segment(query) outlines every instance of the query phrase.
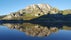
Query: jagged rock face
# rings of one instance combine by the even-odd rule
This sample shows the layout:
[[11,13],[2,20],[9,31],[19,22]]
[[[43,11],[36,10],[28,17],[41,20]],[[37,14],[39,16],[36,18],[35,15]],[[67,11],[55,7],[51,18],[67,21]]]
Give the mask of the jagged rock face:
[[47,14],[50,10],[51,8],[52,7],[47,4],[36,4],[38,5],[34,4],[32,5],[31,5],[25,8],[25,9],[27,13],[31,13],[36,16]]
[[59,10],[56,8],[52,8],[50,5],[46,4],[34,4],[29,6],[28,6],[24,9],[19,11],[21,12],[19,13],[27,12],[25,13],[29,13],[35,16],[38,16],[48,14],[50,11],[51,13],[49,14],[56,14]]
[[21,12],[15,12],[11,13],[2,19],[9,20],[14,20],[12,19],[16,20],[23,19],[21,17],[24,15],[19,13]]
[[[55,14],[56,12],[57,11],[50,6],[51,5],[45,4],[35,4],[28,6],[24,9],[22,9],[16,12],[11,13],[7,16],[2,19],[23,19],[28,18],[25,20],[30,19],[32,19],[36,17],[40,17],[40,16],[48,14],[50,11],[51,13],[49,14]],[[26,16],[23,14],[28,14]],[[30,16],[29,17],[29,15],[30,15]]]

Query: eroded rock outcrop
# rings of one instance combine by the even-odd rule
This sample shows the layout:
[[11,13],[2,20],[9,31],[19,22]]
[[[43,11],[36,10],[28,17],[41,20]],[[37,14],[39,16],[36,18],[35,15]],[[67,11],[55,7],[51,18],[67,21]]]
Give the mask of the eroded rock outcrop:
[[59,11],[55,8],[52,8],[50,5],[46,4],[35,4],[28,6],[24,9],[18,10],[20,11],[10,13],[10,14],[3,18],[3,19],[10,20],[14,19],[18,20],[20,19],[29,20],[37,17],[41,17],[40,16],[48,14],[50,11],[50,14],[55,14]]

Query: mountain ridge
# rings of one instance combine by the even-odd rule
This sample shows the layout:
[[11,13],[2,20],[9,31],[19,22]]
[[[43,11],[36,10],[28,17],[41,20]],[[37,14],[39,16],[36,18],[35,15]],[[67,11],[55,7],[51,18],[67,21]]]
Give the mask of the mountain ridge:
[[[13,12],[6,16],[1,19],[6,20],[21,20],[19,19],[24,20],[31,20],[31,19],[39,17],[43,15],[50,14],[55,14],[62,13],[64,11],[61,11],[58,9],[51,6],[47,4],[35,4],[27,6],[25,9],[22,9],[16,12]],[[68,14],[67,12],[66,14]],[[63,14],[64,14],[65,13],[63,13]]]

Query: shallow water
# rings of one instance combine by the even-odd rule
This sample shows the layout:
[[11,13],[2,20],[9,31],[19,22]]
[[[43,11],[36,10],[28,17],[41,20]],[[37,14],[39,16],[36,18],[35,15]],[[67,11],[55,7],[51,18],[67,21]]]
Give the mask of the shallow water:
[[20,23],[22,24],[16,23],[18,24],[4,23],[6,24],[1,24],[0,27],[0,40],[71,40],[71,27],[69,26],[70,27],[66,26],[58,27],[53,27],[43,26],[38,24],[28,23]]

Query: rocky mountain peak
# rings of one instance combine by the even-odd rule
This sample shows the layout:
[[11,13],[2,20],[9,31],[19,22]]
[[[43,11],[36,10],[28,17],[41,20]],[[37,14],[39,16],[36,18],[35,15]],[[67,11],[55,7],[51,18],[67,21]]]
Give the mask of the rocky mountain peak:
[[25,8],[25,9],[27,12],[28,13],[33,13],[37,15],[40,14],[41,15],[46,14],[51,10],[51,6],[47,4],[35,4],[31,5]]
[[31,8],[31,7],[35,9],[36,8],[45,9],[46,8],[50,9],[52,7],[50,5],[46,4],[32,4],[34,5],[27,6],[26,9]]
[[21,19],[19,18],[24,19],[30,19],[44,15],[48,14],[50,11],[51,13],[50,14],[57,14],[55,13],[59,10],[55,10],[57,9],[51,7],[50,5],[46,4],[33,4],[29,6],[28,6],[24,9],[18,10],[20,11],[10,13],[10,14],[3,18],[4,19]]

